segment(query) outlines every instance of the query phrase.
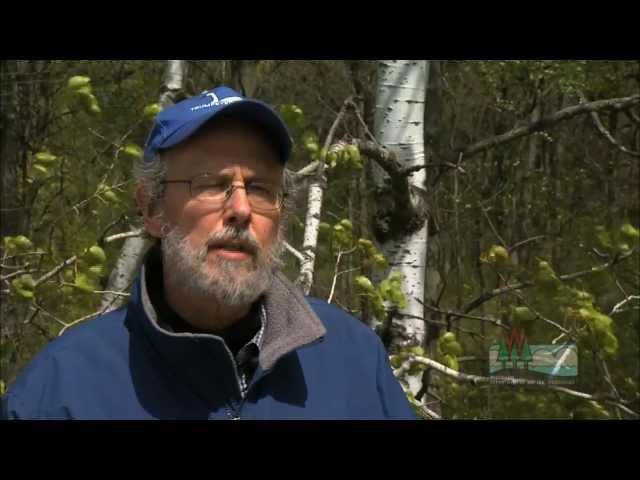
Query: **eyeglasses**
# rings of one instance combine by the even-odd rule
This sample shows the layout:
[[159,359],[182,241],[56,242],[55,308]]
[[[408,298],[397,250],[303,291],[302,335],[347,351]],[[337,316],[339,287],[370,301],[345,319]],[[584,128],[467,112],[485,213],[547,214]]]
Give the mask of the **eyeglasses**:
[[286,194],[272,185],[267,183],[253,182],[242,185],[236,185],[229,182],[214,175],[208,174],[202,174],[187,180],[167,180],[160,182],[161,184],[180,183],[185,183],[189,184],[190,194],[192,198],[214,205],[223,205],[231,196],[235,189],[244,189],[246,193],[249,204],[253,209],[261,211],[271,211],[280,209],[283,203]]

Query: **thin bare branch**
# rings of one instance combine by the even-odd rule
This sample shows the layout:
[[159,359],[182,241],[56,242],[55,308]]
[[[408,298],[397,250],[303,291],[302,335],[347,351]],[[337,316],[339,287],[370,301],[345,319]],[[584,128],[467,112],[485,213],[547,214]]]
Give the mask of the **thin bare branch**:
[[[425,317],[425,322],[451,328],[465,334],[467,334],[473,337],[477,337],[485,341],[486,337],[480,333],[469,330],[460,327],[454,323],[448,324],[448,322],[435,320]],[[397,313],[401,317],[405,316],[401,313]]]
[[351,254],[355,251],[357,247],[353,247],[351,250],[345,251],[340,250],[338,253],[334,269],[334,276],[333,278],[329,296],[326,303],[331,303],[334,295],[336,283],[337,283],[337,278],[339,274],[338,270],[341,259],[343,255]]
[[635,105],[640,104],[640,94],[636,94],[628,97],[616,98],[595,101],[567,107],[552,114],[544,117],[537,121],[529,123],[526,125],[514,128],[506,133],[482,140],[464,148],[462,151],[466,160],[475,155],[486,150],[511,141],[538,131],[544,130],[557,124],[579,115],[604,110],[613,110],[620,111],[627,110]]
[[375,137],[371,132],[365,122],[358,107],[355,102],[351,101],[350,102],[350,106],[353,108],[357,118],[362,126],[364,131],[368,136],[375,144],[380,145],[376,138]]
[[28,270],[19,270],[11,273],[4,276],[0,277],[0,281],[7,281],[12,278],[23,274],[29,274],[34,273],[38,271],[37,269],[30,269]]
[[[497,296],[517,290],[525,289],[534,285],[534,283],[530,281],[526,281],[524,282],[508,285],[493,290],[489,292],[484,292],[464,307],[463,312],[468,313],[487,301]],[[618,256],[606,263],[596,267],[592,267],[591,269],[569,274],[558,276],[561,281],[566,281],[573,280],[577,278],[605,270],[630,257],[635,252],[635,248],[626,253]]]
[[104,243],[109,243],[118,240],[131,237],[137,237],[142,236],[145,230],[141,228],[142,229],[137,229],[130,231],[112,235],[104,238]]
[[310,176],[315,174],[320,166],[321,166],[322,162],[316,160],[307,165],[301,169],[295,172],[293,172],[294,176]]
[[524,305],[537,317],[533,320],[541,319],[546,323],[553,326],[559,330],[574,341],[576,341],[575,335],[571,332],[559,324],[547,318],[534,308],[530,303],[526,301],[525,297],[516,291],[515,294]]
[[81,322],[97,316],[101,314],[102,312],[103,311],[98,311],[93,313],[77,319],[67,324],[58,332],[58,336],[60,336],[69,328]]
[[423,306],[429,310],[448,316],[459,318],[464,318],[482,321],[493,324],[504,329],[509,329],[509,327],[501,322],[500,319],[496,319],[488,317],[474,315],[470,315],[466,313],[461,313],[444,310],[434,307],[426,303],[420,302]]
[[458,381],[471,383],[475,385],[484,384],[495,384],[517,386],[527,385],[536,386],[587,400],[600,401],[613,405],[623,410],[636,418],[640,417],[638,413],[634,412],[618,401],[612,400],[605,396],[597,396],[564,387],[558,385],[546,384],[540,384],[539,380],[528,379],[513,377],[488,377],[463,373],[445,366],[445,365],[425,357],[409,354],[401,366],[393,372],[398,378],[402,377],[409,369],[412,364],[417,363],[425,365],[445,375]]
[[626,309],[622,309],[623,306],[628,303],[634,300],[640,300],[640,296],[636,295],[631,295],[615,305],[609,314],[609,316],[626,311],[628,310]]
[[72,264],[77,261],[77,257],[78,256],[74,255],[63,262],[41,277],[34,282],[36,287],[50,278],[54,276],[60,271],[66,267]]
[[516,243],[508,248],[508,251],[511,252],[527,244],[541,239],[546,237],[546,235],[539,235],[521,241]]
[[305,258],[301,252],[300,252],[289,244],[289,243],[285,241],[283,242],[285,247],[285,248],[301,262],[304,261]]
[[107,291],[94,290],[93,293],[100,294],[107,294],[125,297],[129,297],[130,295],[131,294],[127,292]]
[[[592,111],[590,115],[594,124],[596,128],[603,137],[610,143],[615,147],[624,153],[636,157],[640,157],[640,152],[636,152],[629,149],[619,143],[613,136],[610,131],[606,129],[599,116],[597,111]],[[582,103],[586,103],[587,102],[586,98],[582,92],[578,92]]]
[[67,324],[54,315],[49,312],[36,303],[35,306],[28,307],[32,310],[38,310],[40,311],[47,316],[52,318],[55,321],[63,326],[63,327],[68,325]]

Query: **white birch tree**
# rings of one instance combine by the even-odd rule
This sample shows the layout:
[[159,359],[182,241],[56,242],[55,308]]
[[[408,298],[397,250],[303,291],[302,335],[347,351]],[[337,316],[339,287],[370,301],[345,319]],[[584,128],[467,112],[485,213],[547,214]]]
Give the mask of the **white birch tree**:
[[[421,192],[425,190],[425,153],[423,127],[426,89],[428,78],[428,62],[415,60],[379,61],[376,100],[374,134],[378,142],[396,155],[399,166],[402,170],[415,169],[405,177],[408,181],[410,205],[402,205],[395,200],[388,203],[396,211],[382,211],[378,219],[379,224],[377,230],[382,250],[389,262],[391,274],[398,273],[402,278],[402,288],[408,304],[395,314],[392,320],[392,346],[422,345],[425,337],[424,308],[422,304],[425,286],[425,268],[427,245],[427,227],[426,216],[417,214],[423,208]],[[373,167],[376,184],[384,190],[394,188],[394,183],[383,169]],[[409,212],[410,218],[403,220],[401,224],[391,219],[402,210]],[[398,198],[393,191],[387,191],[388,196]]]
[[[123,292],[129,289],[140,266],[145,253],[151,244],[150,240],[141,235],[129,237],[125,240],[116,264],[109,277],[107,291],[116,292]],[[183,88],[186,72],[186,62],[182,60],[168,60],[163,87],[159,101],[162,108],[174,103],[178,94]],[[105,294],[102,299],[101,310],[107,312],[119,307],[124,302],[124,297],[112,294]]]

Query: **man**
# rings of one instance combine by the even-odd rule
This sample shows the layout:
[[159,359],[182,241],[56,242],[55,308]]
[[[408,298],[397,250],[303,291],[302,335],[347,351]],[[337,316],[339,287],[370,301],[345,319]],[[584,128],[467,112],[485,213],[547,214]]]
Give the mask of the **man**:
[[83,323],[51,343],[33,360],[3,399],[3,418],[67,419],[414,419],[413,412],[389,365],[386,352],[376,335],[354,318],[334,306],[317,299],[307,298],[277,270],[282,247],[281,233],[285,209],[285,165],[292,147],[288,130],[276,112],[262,102],[243,98],[228,87],[219,87],[165,109],[157,117],[136,173],[138,180],[136,196],[148,234],[158,240],[147,255],[126,307]]

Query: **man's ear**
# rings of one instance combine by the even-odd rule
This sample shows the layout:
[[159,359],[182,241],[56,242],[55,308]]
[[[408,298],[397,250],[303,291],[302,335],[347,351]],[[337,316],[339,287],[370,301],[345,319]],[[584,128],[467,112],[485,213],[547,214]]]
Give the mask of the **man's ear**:
[[145,230],[153,237],[158,238],[162,238],[162,224],[163,226],[162,216],[155,212],[156,208],[152,203],[149,195],[144,186],[138,185],[135,192],[136,202],[142,214],[144,223]]

